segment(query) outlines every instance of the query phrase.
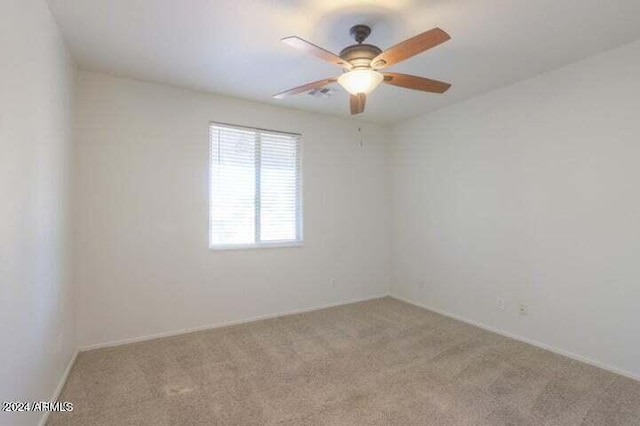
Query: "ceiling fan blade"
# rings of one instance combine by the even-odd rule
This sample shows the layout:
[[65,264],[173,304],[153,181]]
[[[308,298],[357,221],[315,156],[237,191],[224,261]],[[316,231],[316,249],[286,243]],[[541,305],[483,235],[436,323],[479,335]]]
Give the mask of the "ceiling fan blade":
[[337,81],[337,77],[329,78],[305,84],[285,91],[284,91],[272,96],[277,99],[282,99],[286,97],[310,91],[311,90],[320,88],[326,85]]
[[282,42],[300,51],[310,54],[330,63],[349,69],[351,68],[351,64],[345,61],[335,54],[324,49],[296,36],[292,36],[281,39]]
[[434,28],[397,44],[386,50],[373,59],[371,63],[375,69],[380,69],[398,63],[409,58],[436,46],[450,39],[449,34],[439,28]]
[[385,83],[405,88],[435,93],[445,93],[451,86],[451,84],[443,82],[422,77],[398,73],[383,73]]
[[351,114],[354,115],[362,113],[364,111],[366,102],[366,95],[363,93],[358,93],[360,94],[350,96],[350,104]]

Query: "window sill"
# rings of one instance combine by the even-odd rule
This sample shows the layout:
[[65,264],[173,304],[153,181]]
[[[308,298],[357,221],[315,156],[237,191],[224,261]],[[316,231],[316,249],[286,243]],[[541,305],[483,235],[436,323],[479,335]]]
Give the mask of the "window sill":
[[273,248],[292,248],[303,247],[303,241],[288,241],[286,242],[274,242],[270,243],[248,244],[219,245],[209,246],[210,251],[226,251],[247,250],[251,250]]

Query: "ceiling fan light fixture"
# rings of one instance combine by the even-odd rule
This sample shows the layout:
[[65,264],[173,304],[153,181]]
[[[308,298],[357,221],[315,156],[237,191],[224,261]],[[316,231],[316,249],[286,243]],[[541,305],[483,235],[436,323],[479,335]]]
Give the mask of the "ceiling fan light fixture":
[[360,93],[369,94],[383,81],[384,77],[380,72],[368,69],[356,69],[342,74],[338,79],[338,83],[350,93],[356,95]]
[[396,64],[437,46],[449,40],[450,36],[444,31],[437,27],[419,34],[394,45],[385,51],[374,45],[363,43],[371,32],[371,28],[365,25],[356,25],[350,29],[350,33],[357,43],[346,47],[337,55],[296,36],[284,37],[282,42],[298,50],[312,55],[324,61],[340,67],[346,70],[340,77],[331,77],[309,83],[275,94],[273,98],[280,99],[314,90],[316,95],[327,85],[337,82],[350,94],[349,104],[352,116],[364,112],[367,96],[382,82],[398,87],[432,93],[444,93],[450,88],[451,84],[422,77],[399,73],[379,72],[379,70]]

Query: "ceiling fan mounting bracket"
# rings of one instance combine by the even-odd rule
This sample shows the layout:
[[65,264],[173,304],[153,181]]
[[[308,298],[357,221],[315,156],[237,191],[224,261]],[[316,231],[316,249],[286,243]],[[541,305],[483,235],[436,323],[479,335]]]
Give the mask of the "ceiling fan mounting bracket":
[[361,44],[371,33],[371,29],[369,26],[361,24],[351,26],[350,31],[350,35],[355,39],[357,43]]

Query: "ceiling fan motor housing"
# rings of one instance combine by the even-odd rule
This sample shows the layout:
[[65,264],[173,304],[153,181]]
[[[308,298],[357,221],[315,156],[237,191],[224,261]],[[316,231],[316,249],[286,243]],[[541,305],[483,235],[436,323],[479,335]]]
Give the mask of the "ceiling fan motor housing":
[[376,46],[367,44],[356,44],[344,48],[340,53],[340,58],[352,64],[354,68],[368,68],[370,65],[372,60],[382,52],[382,50]]
[[359,24],[350,28],[350,34],[358,44],[352,45],[345,48],[340,52],[340,58],[350,63],[355,69],[362,68],[370,68],[371,61],[383,51],[376,46],[368,44],[363,44],[363,42],[371,33],[371,28],[366,25]]

